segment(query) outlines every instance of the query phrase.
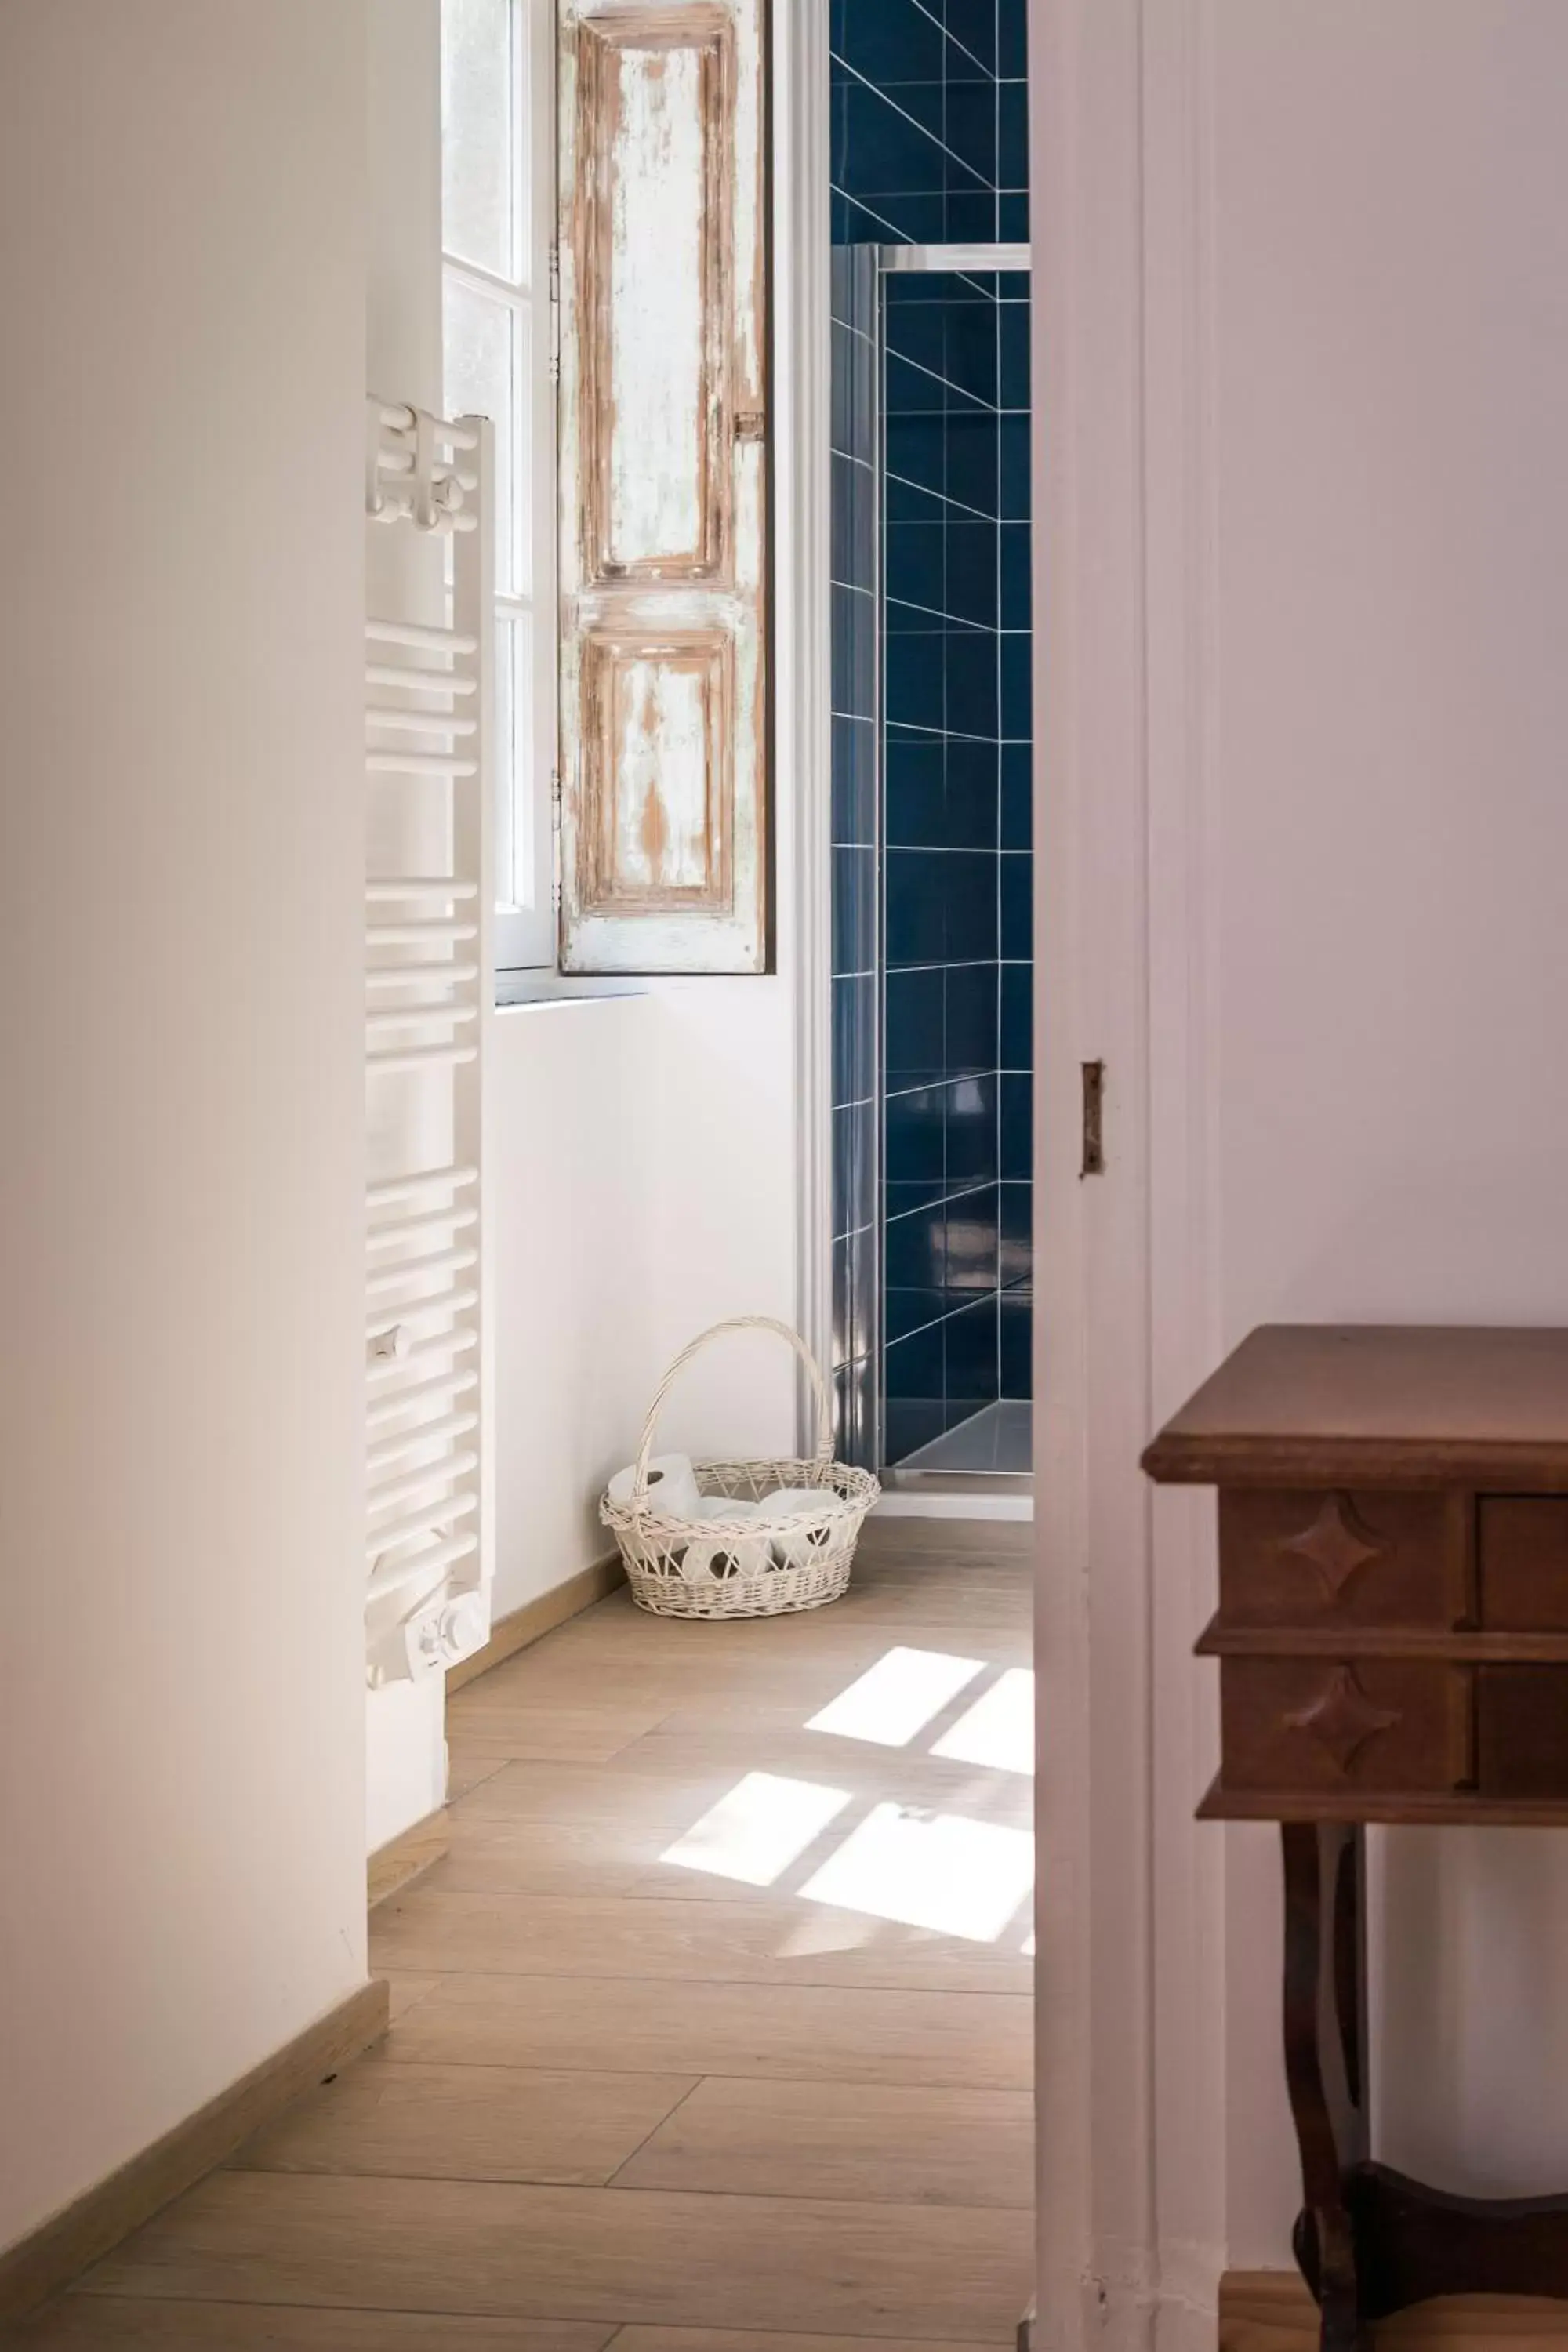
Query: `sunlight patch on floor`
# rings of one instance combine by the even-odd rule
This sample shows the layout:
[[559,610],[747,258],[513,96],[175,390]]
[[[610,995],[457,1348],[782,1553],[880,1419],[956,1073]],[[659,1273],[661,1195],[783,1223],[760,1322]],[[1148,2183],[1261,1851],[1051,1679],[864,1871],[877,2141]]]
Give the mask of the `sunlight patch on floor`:
[[906,1747],[985,1669],[984,1661],[896,1646],[806,1724],[806,1729],[891,1748]]
[[1034,1879],[1034,1841],[1029,1832],[885,1803],[877,1806],[801,1890],[802,1898],[977,1942],[993,1942],[1004,1933],[1030,1895]]
[[[749,1772],[660,1856],[664,1864],[760,1888],[773,1887],[796,1863],[817,1861],[797,1899],[815,1907],[792,1936],[791,1953],[854,1948],[867,1940],[870,1922],[885,1921],[977,1943],[995,1942],[1017,1921],[1034,1885],[1034,1839],[1030,1831],[895,1801],[879,1803],[820,1859],[810,1853],[853,1802],[845,1789],[764,1772]],[[911,1752],[911,1769],[917,1743],[991,1668],[980,1659],[903,1646],[892,1648],[808,1721],[807,1731]],[[1028,1775],[1034,1764],[1034,1675],[1026,1668],[1005,1670],[923,1753],[997,1774]]]
[[847,1790],[763,1773],[749,1773],[660,1857],[665,1864],[761,1887],[770,1886],[804,1853],[852,1801]]
[[1035,1767],[1035,1676],[1029,1668],[1008,1669],[933,1746],[931,1752],[938,1757],[1032,1777]]

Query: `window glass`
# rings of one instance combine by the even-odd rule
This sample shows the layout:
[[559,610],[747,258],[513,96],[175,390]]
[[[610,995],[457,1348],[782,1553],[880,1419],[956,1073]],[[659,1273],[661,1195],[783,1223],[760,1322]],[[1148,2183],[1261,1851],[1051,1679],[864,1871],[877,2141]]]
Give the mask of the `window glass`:
[[519,903],[515,884],[518,857],[517,830],[518,795],[524,770],[519,765],[515,709],[515,641],[511,624],[503,617],[497,625],[493,683],[494,705],[493,780],[496,814],[494,854],[494,885],[498,906],[507,908]]
[[442,0],[444,342],[443,404],[447,415],[483,415],[494,424],[496,625],[494,860],[498,904],[497,954],[501,968],[548,965],[554,957],[552,812],[548,782],[553,759],[555,640],[552,628],[541,629],[532,606],[536,593],[549,599],[553,573],[553,413],[548,383],[533,381],[549,350],[548,253],[534,236],[548,236],[552,206],[531,202],[531,169],[552,154],[554,8],[550,0]]
[[478,289],[460,277],[448,272],[444,288],[444,338],[445,402],[448,415],[481,415],[489,417],[495,425],[497,543],[496,553],[497,589],[503,593],[519,593],[517,557],[519,537],[515,496],[515,463],[519,441],[520,339],[517,316],[510,303]]
[[[500,775],[513,811],[521,811],[531,803],[530,787],[536,782],[532,702],[532,621],[529,615],[506,616],[500,622],[497,666],[497,758]],[[502,845],[507,863],[498,856],[498,890],[515,906],[534,908],[548,895],[549,878],[537,872],[540,827],[521,820],[510,828],[510,842]]]
[[508,280],[518,275],[518,191],[521,178],[514,151],[514,10],[510,0],[442,0],[442,54],[443,243],[447,252]]

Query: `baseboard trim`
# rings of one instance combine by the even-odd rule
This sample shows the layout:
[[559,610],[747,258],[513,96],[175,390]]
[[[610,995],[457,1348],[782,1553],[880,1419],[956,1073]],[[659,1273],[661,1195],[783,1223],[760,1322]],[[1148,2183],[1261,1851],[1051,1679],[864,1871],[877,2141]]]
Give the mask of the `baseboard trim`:
[[249,2137],[307,2089],[384,2035],[388,2023],[389,1988],[377,1979],[363,1986],[199,2110],[0,2254],[0,2323],[19,2318],[59,2291],[173,2200],[229,2158]]
[[367,1861],[367,1905],[370,1910],[404,1888],[446,1855],[450,1845],[448,1809],[443,1806],[374,1852]]
[[[1568,2344],[1568,2303],[1479,2295],[1441,2299],[1421,2305],[1381,2324],[1374,2332],[1378,2352],[1496,2352],[1511,2345],[1519,2352],[1551,2352]],[[1320,2331],[1317,2310],[1304,2284],[1293,2272],[1231,2273],[1220,2283],[1218,2352],[1318,2352]]]
[[615,1592],[626,1581],[623,1563],[617,1553],[595,1562],[548,1593],[501,1618],[485,1647],[447,1672],[447,1691],[449,1696]]

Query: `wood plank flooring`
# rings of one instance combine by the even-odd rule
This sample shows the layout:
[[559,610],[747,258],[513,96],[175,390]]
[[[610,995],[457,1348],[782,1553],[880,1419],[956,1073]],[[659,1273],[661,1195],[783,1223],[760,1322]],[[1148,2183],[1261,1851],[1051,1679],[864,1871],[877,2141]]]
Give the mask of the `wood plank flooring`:
[[[1568,2310],[1562,2302],[1479,2294],[1433,2300],[1379,2322],[1371,2333],[1378,2352],[1562,2352],[1568,2340]],[[1321,2336],[1319,2315],[1303,2284],[1293,2273],[1232,2273],[1221,2283],[1218,2352],[1316,2352]]]
[[112,2346],[316,2352],[975,2352],[1010,2344],[1032,2288],[1031,1965],[1026,1956],[1032,1801],[1020,1684],[1030,1659],[1026,1531],[1003,1527],[976,1551],[973,1534],[893,1521],[870,1529],[850,1598],[824,1613],[759,1625],[687,1625],[640,1617],[619,1594],[468,1686],[451,1701],[451,1852],[374,1916],[373,1967],[392,1979],[394,2025],[385,2044],[305,2100],[110,2256],[25,2335],[31,2352]]

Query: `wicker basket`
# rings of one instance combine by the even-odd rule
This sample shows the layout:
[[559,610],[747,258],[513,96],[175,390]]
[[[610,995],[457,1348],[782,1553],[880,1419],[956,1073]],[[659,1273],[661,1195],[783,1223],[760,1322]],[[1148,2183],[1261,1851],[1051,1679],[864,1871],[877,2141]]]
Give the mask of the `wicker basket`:
[[[787,1324],[764,1317],[742,1317],[719,1324],[692,1341],[672,1363],[653,1400],[644,1424],[629,1499],[601,1502],[601,1518],[616,1534],[636,1603],[653,1613],[686,1618],[729,1619],[763,1617],[822,1607],[840,1598],[847,1589],[862,1523],[881,1492],[871,1475],[834,1461],[831,1410],[820,1370],[797,1333]],[[793,1346],[807,1370],[817,1412],[818,1444],[813,1459],[714,1460],[694,1465],[702,1496],[764,1507],[750,1517],[715,1515],[700,1522],[661,1516],[647,1478],[658,1414],[676,1379],[700,1349],[721,1334],[746,1329],[772,1330]],[[817,1489],[822,1507],[769,1517],[764,1507],[769,1495],[791,1489]]]

